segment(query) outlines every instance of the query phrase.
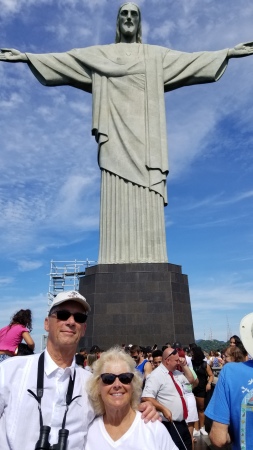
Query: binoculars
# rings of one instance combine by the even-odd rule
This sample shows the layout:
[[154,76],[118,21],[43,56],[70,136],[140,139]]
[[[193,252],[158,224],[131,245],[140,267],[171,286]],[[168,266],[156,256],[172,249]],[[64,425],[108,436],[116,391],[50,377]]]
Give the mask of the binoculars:
[[48,439],[51,428],[52,427],[46,426],[42,426],[40,429],[40,434],[38,442],[36,443],[35,450],[67,450],[67,441],[69,433],[69,430],[65,429],[60,429],[58,433],[58,443],[51,446]]

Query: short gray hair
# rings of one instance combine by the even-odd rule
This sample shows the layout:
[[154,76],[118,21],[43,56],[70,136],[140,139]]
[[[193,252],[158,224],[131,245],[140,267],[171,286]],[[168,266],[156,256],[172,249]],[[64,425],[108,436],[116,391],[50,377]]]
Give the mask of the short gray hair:
[[100,383],[102,382],[100,376],[103,373],[105,364],[113,362],[124,362],[127,364],[129,372],[134,373],[134,376],[132,382],[133,391],[130,402],[131,407],[136,410],[140,402],[142,390],[142,385],[143,381],[139,372],[135,368],[135,363],[131,357],[121,348],[116,346],[111,348],[107,351],[102,353],[101,357],[93,364],[93,374],[88,381],[87,386],[87,392],[90,400],[94,409],[96,415],[103,415],[105,412],[105,407],[100,394]]

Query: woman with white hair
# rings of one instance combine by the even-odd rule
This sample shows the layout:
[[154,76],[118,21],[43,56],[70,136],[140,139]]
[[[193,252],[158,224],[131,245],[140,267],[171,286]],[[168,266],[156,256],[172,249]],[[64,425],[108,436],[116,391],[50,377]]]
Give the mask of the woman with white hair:
[[141,418],[141,414],[138,410],[142,389],[142,380],[138,372],[135,368],[133,359],[119,347],[114,347],[103,353],[100,359],[95,362],[93,366],[93,374],[88,383],[87,387],[87,391],[97,417],[90,426],[88,432],[85,450],[94,450],[94,448],[101,448],[104,450],[110,450],[117,447],[117,450],[125,450],[132,447],[136,450],[154,450],[178,450],[167,430],[159,421],[146,423]]

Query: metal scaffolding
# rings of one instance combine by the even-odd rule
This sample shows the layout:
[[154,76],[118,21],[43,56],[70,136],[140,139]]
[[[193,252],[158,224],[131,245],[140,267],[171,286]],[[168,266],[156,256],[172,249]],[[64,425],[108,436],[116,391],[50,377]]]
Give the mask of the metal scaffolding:
[[[48,312],[54,298],[57,294],[66,290],[79,290],[79,279],[85,275],[85,269],[98,263],[87,259],[84,261],[57,261],[51,260],[49,277],[50,276],[48,296]],[[43,334],[41,337],[41,352],[46,348],[47,340],[47,335]]]
[[84,261],[76,261],[78,260],[70,261],[57,261],[51,260],[50,271],[50,276],[48,296],[48,307],[50,308],[52,302],[54,298],[57,294],[66,290],[79,290],[79,279],[85,275],[85,269],[97,263],[96,261],[90,261],[87,259]]

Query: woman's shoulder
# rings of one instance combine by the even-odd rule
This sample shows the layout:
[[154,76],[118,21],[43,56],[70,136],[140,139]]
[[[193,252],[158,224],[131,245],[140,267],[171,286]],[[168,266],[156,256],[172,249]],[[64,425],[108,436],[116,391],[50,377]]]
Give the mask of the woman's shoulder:
[[92,429],[97,429],[97,427],[101,426],[98,424],[103,423],[103,416],[96,416],[90,424],[89,426],[89,430]]
[[28,328],[24,325],[19,323],[14,323],[11,327],[11,329],[15,330],[18,331],[16,330],[23,331],[21,332],[27,331],[29,332]]
[[[145,434],[148,440],[148,442],[153,443],[151,442],[155,443],[156,449],[177,450],[178,450],[175,444],[167,430],[165,426],[158,420],[154,422],[149,422],[145,424],[143,420],[141,418],[140,421],[144,430]],[[151,448],[154,448],[151,443]],[[150,438],[148,438],[149,434]]]
[[196,373],[200,371],[202,369],[206,369],[207,365],[207,361],[204,361],[199,364],[198,365],[193,363],[193,368]]

